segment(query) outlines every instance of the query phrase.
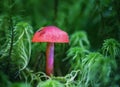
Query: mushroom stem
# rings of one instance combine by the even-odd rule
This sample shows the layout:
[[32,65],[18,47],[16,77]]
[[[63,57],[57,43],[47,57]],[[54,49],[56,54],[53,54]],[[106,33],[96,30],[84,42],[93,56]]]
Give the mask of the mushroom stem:
[[46,57],[46,74],[50,76],[51,75],[53,74],[54,60],[54,43],[47,43]]

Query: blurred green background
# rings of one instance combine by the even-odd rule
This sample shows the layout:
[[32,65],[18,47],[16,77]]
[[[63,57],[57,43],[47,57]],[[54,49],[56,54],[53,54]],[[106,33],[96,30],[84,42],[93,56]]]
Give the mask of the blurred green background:
[[[119,57],[120,51],[120,0],[0,0],[0,87],[119,87],[120,85],[120,55]],[[35,32],[40,28],[44,26],[48,26],[49,25],[54,25],[67,32],[69,36],[70,40],[69,44],[55,44],[55,62],[54,77],[47,77],[44,72],[45,72],[45,59],[46,43],[32,43],[31,40]]]

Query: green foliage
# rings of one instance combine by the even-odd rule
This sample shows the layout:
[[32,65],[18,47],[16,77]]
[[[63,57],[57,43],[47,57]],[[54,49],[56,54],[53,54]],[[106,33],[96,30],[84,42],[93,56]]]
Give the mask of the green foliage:
[[[0,75],[1,79],[0,80],[0,86],[5,87],[119,87],[120,85],[120,55],[119,57],[120,51],[120,10],[119,12],[120,6],[120,0],[71,0],[67,1],[63,0],[52,0],[48,1],[44,0],[0,0],[0,14],[1,12],[0,19]],[[68,33],[70,40],[70,44],[55,44],[55,53],[54,76],[49,77],[45,73],[45,59],[46,43],[33,43],[33,45],[31,41],[33,34],[33,32],[37,31],[40,27],[46,26],[47,25],[55,25]]]
[[64,85],[59,82],[55,80],[48,80],[44,82],[40,82],[37,86],[38,87],[64,87]]
[[115,58],[115,56],[118,56],[120,51],[120,43],[118,42],[114,39],[108,39],[104,41],[102,49],[104,55],[109,56],[110,54],[111,58]]
[[[1,58],[6,56],[10,56],[9,54],[10,50],[11,49],[9,49],[11,45],[12,43],[13,46],[11,50],[11,58],[12,56],[11,61],[14,63],[12,64],[17,66],[13,68],[18,68],[19,70],[23,70],[27,66],[30,59],[31,53],[31,43],[32,27],[27,23],[21,22],[17,24],[16,25],[14,29],[14,35],[12,38],[10,33],[9,35],[8,33],[9,36],[5,44],[3,45],[5,46],[4,49],[1,50],[1,52],[3,52],[2,56]],[[11,43],[11,40],[10,37],[11,37],[12,39],[13,37],[13,42]]]
[[75,81],[76,76],[79,74],[79,71],[72,71],[71,73],[66,75],[67,76],[61,77],[56,77],[52,76],[54,77],[49,77],[49,79],[45,81],[41,81],[37,86],[38,87],[50,87],[48,86],[53,87],[76,87],[77,85],[77,83]]
[[12,87],[31,87],[29,84],[25,83],[15,83],[10,86]]
[[[114,39],[109,39],[105,40],[104,44],[103,42],[103,47],[101,49],[103,53],[102,55],[100,52],[92,52],[87,48],[86,48],[86,44],[82,44],[82,45],[78,43],[81,41],[81,43],[86,43],[84,42],[90,43],[89,42],[86,35],[84,32],[84,36],[81,38],[81,33],[82,32],[78,32],[74,34],[71,37],[71,46],[69,50],[68,49],[67,57],[67,61],[69,57],[69,62],[71,65],[70,69],[73,70],[80,70],[80,74],[76,76],[78,76],[78,82],[80,87],[88,87],[90,86],[95,87],[99,87],[103,86],[105,87],[111,84],[108,83],[113,79],[111,77],[115,71],[117,67],[116,62],[116,60],[114,59],[117,55],[115,54],[120,52],[119,43]],[[84,41],[82,38],[86,38]],[[76,43],[76,45],[72,45],[75,43]],[[89,44],[88,45],[87,47],[89,47]],[[104,54],[107,53],[107,55]],[[109,55],[109,54],[111,55],[110,57]],[[111,58],[112,55],[113,58]],[[113,53],[111,54],[109,53]]]
[[11,85],[10,81],[9,81],[7,76],[2,72],[0,72],[0,78],[1,76],[0,82],[0,86],[5,87],[9,87],[9,85]]
[[89,50],[88,50],[90,46],[89,41],[88,41],[86,33],[82,31],[80,31],[75,33],[71,36],[70,42],[71,48],[68,50],[67,54],[67,58],[66,59],[70,58],[68,59],[70,59],[71,69],[71,70],[74,69],[81,69],[82,67],[81,63],[82,65],[81,61],[82,63],[82,58],[86,56],[85,55],[89,53]]
[[81,70],[83,75],[83,79],[81,80],[85,81],[85,85],[88,85],[89,83],[94,87],[97,85],[100,86],[105,86],[110,80],[110,76],[112,73],[112,69],[113,71],[116,67],[114,66],[116,65],[115,61],[114,61],[111,59],[103,56],[102,54],[98,53],[90,53],[90,54],[85,57],[87,58],[84,58],[82,62],[83,66],[83,70]]
[[71,36],[70,40],[71,39],[70,45],[73,46],[80,46],[82,48],[88,49],[90,46],[89,40],[88,40],[86,32],[82,31],[80,31],[75,33]]
[[[32,27],[27,23],[21,22],[17,24],[16,23],[15,30],[16,34],[14,38],[15,41],[13,50],[13,54],[12,55],[14,56],[12,56],[14,63],[15,61],[17,65],[20,65],[18,66],[20,70],[21,70],[25,69],[29,62],[31,54],[31,37],[33,33],[32,31]],[[17,60],[19,61],[16,61]]]

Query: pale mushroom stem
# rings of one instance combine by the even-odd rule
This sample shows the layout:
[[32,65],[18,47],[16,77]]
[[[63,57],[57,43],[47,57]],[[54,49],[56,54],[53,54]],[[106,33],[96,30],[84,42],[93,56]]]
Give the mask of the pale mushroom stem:
[[54,64],[54,43],[47,43],[46,57],[46,74],[50,76],[51,75],[53,74]]

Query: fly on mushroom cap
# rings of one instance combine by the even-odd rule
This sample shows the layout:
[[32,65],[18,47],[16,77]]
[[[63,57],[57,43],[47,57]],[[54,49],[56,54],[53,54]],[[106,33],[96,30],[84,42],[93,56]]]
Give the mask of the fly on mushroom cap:
[[32,40],[32,42],[49,42],[62,43],[68,43],[69,41],[69,39],[67,33],[54,26],[46,26],[48,27],[44,27],[40,30],[36,32]]

